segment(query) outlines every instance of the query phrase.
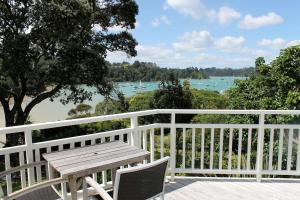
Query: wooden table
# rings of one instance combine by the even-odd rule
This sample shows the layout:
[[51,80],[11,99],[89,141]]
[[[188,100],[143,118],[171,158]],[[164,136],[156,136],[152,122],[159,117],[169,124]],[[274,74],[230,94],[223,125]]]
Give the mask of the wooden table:
[[72,198],[72,200],[77,200],[77,179],[99,172],[110,169],[116,169],[121,166],[130,164],[135,163],[141,162],[146,159],[149,154],[149,152],[133,146],[131,146],[126,143],[117,141],[94,145],[57,152],[43,154],[43,156],[48,163],[49,169],[49,177],[51,177],[52,169],[53,169],[59,172],[62,178],[66,178],[68,180]]

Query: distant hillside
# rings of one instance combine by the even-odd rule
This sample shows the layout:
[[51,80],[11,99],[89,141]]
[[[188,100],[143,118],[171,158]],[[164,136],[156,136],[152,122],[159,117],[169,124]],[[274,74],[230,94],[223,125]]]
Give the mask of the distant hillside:
[[254,68],[253,67],[250,67],[246,68],[235,69],[229,68],[204,68],[203,71],[205,73],[209,76],[242,76],[247,77],[254,72]]
[[205,79],[210,77],[203,71],[203,69],[191,67],[191,68],[180,69],[172,68],[162,68],[153,63],[136,61],[132,64],[126,62],[120,63],[116,63],[108,64],[108,76],[112,79],[117,82],[138,81],[159,81],[165,79],[166,75],[172,72],[180,78],[195,79]]

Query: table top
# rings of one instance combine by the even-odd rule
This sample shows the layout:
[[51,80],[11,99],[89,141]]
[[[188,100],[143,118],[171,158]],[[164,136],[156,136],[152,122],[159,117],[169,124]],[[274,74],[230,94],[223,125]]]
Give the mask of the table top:
[[74,149],[57,152],[48,153],[43,155],[46,161],[48,161],[49,165],[59,172],[62,177],[67,177],[71,176],[76,177],[81,177],[105,170],[117,168],[121,166],[134,163],[143,161],[150,153],[135,146],[131,146],[126,143],[118,141],[113,141],[115,142],[110,142],[93,145]]

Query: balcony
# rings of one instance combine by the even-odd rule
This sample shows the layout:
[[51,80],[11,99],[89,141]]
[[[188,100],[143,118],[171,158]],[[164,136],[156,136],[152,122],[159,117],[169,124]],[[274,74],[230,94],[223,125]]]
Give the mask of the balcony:
[[[166,186],[166,199],[277,199],[282,200],[299,198],[300,194],[300,166],[300,138],[299,123],[271,123],[267,120],[273,116],[291,116],[300,115],[300,111],[284,110],[275,111],[271,110],[151,110],[144,111],[62,121],[5,128],[0,128],[0,135],[5,135],[21,134],[24,139],[24,144],[0,149],[1,166],[7,170],[15,166],[41,161],[43,153],[91,145],[108,141],[120,140],[150,151],[150,159],[144,162],[151,162],[167,155],[171,158],[168,174],[168,182]],[[89,134],[46,141],[34,142],[34,135],[39,131],[94,123],[107,121],[122,120],[128,120],[129,127],[102,132],[97,132]],[[47,179],[47,166],[42,165],[22,170],[6,177],[2,182],[3,193],[9,193]],[[255,116],[258,123],[244,124],[232,124],[176,123],[176,118],[183,115],[222,115]],[[105,188],[109,188],[111,184],[110,171],[104,171],[93,175]],[[164,116],[170,122],[144,124],[143,119],[148,116]],[[69,196],[68,191],[60,189],[64,187],[62,183],[61,188],[56,188],[65,197]],[[93,194],[93,190],[89,187],[89,193]]]

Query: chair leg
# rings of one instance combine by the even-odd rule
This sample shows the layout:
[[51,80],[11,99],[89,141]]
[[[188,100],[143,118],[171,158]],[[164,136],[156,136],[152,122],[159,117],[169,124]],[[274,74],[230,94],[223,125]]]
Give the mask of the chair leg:
[[164,200],[164,194],[161,195],[161,200]]

